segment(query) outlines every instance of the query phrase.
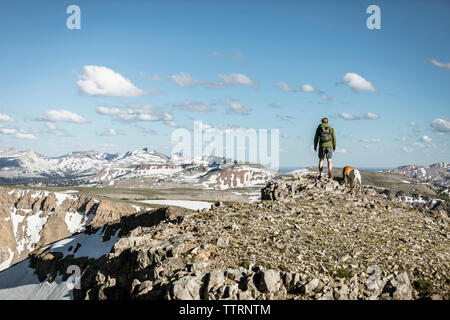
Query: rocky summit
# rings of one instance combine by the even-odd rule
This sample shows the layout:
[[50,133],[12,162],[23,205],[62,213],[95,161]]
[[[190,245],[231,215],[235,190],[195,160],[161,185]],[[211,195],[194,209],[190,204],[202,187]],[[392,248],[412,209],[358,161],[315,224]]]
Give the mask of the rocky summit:
[[263,200],[259,202],[226,204],[219,202],[207,209],[195,213],[166,208],[129,214],[104,224],[87,228],[82,237],[101,237],[101,243],[110,245],[103,255],[82,256],[83,245],[69,243],[71,248],[62,248],[64,244],[43,247],[30,253],[28,264],[41,280],[67,279],[66,268],[71,265],[79,266],[82,272],[79,289],[73,289],[73,299],[272,299],[369,300],[450,299],[450,255],[449,210],[444,202],[413,203],[366,187],[356,193],[336,180],[317,179],[315,174],[281,176],[261,190]]

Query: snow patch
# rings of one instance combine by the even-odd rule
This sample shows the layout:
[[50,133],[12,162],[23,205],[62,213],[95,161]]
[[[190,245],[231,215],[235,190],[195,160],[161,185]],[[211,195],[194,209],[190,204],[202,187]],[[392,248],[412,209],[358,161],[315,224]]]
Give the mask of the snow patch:
[[48,281],[40,282],[35,274],[33,269],[29,267],[29,259],[27,259],[1,272],[0,273],[0,300],[73,300],[73,294],[72,290],[68,288],[67,282],[63,281],[61,275],[57,276],[53,282],[49,283]]
[[[97,259],[109,253],[114,245],[118,239],[118,234],[120,229],[107,241],[103,241],[102,229],[100,229],[94,234],[89,234],[81,233],[67,238],[59,241],[49,246],[49,250],[52,252],[61,252],[64,258],[68,255],[73,254],[75,259],[82,257]],[[74,253],[73,252],[78,245],[79,249]]]
[[27,229],[28,243],[27,247],[30,252],[34,249],[33,245],[39,242],[40,238],[40,232],[50,216],[50,214],[46,216],[41,218],[42,211],[38,211],[35,215],[29,216],[27,218]]
[[83,230],[86,224],[86,222],[83,223],[83,221],[84,215],[83,215],[78,212],[66,212],[65,218],[65,222],[68,229],[71,233],[79,232]]
[[[14,257],[14,253],[9,247],[8,250],[9,255],[8,259],[7,259],[1,263],[0,264],[0,271],[2,271],[8,268],[10,265]],[[0,282],[1,284],[1,280]],[[0,299],[1,301],[1,297]]]
[[175,206],[185,208],[192,210],[195,210],[210,209],[213,203],[201,201],[181,200],[145,200],[141,201],[138,202],[140,202],[148,204],[153,204],[164,205]]

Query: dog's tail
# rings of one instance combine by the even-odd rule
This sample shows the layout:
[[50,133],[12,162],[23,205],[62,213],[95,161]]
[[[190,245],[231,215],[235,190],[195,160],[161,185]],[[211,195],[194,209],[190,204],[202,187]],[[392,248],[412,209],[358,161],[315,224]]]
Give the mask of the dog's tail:
[[357,189],[359,193],[361,190],[361,175],[358,169],[355,173],[355,177],[357,182]]

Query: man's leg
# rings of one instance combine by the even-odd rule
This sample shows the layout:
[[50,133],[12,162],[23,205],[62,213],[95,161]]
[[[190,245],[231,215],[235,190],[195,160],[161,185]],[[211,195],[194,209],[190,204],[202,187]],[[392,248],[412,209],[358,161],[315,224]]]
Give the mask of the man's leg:
[[320,179],[322,174],[323,166],[324,159],[322,158],[320,158],[319,161],[319,167],[318,165],[319,171],[319,179]]
[[332,171],[332,159],[328,158],[327,157],[328,167],[328,176],[330,179],[333,178]]

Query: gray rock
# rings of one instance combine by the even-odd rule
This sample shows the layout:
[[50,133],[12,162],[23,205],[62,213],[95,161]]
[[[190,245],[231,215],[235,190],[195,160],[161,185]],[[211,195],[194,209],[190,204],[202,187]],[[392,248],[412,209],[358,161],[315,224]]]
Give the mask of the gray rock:
[[186,276],[174,282],[172,286],[172,295],[173,299],[178,300],[200,300],[201,296],[201,288],[203,284],[200,277],[190,276]]
[[412,293],[413,289],[406,271],[403,271],[397,275],[394,279],[390,280],[383,289],[383,293],[385,293],[382,298],[391,298],[395,300],[412,300]]
[[296,273],[285,273],[283,277],[283,282],[288,292],[295,291],[300,289],[302,284],[302,277],[300,274]]
[[222,236],[223,237],[219,237],[219,239],[217,241],[217,246],[223,248],[224,248],[228,247],[229,241],[230,240],[226,237]]
[[263,270],[260,274],[260,280],[257,285],[259,290],[264,293],[265,292],[274,292],[280,289],[282,283],[281,280],[280,274],[279,272],[272,269],[267,269],[269,270]]
[[302,293],[308,295],[312,294],[317,287],[318,287],[319,283],[319,279],[316,278],[310,281],[301,288]]
[[246,273],[246,270],[242,267],[238,269],[227,269],[227,271],[225,273],[226,277],[231,280],[238,282],[239,282]]
[[208,274],[207,279],[207,283],[206,288],[207,292],[209,292],[214,289],[216,289],[220,287],[225,283],[225,279],[224,274],[221,270],[214,270],[209,273]]
[[138,289],[137,297],[138,296],[144,295],[153,289],[153,285],[152,281],[147,280],[139,284]]
[[347,285],[345,283],[338,288],[335,288],[334,291],[334,298],[337,300],[348,300],[349,298],[349,289]]
[[372,294],[376,294],[380,292],[382,288],[381,273],[381,269],[376,265],[372,265],[367,268],[366,272],[369,276],[367,280],[366,281],[366,290]]

